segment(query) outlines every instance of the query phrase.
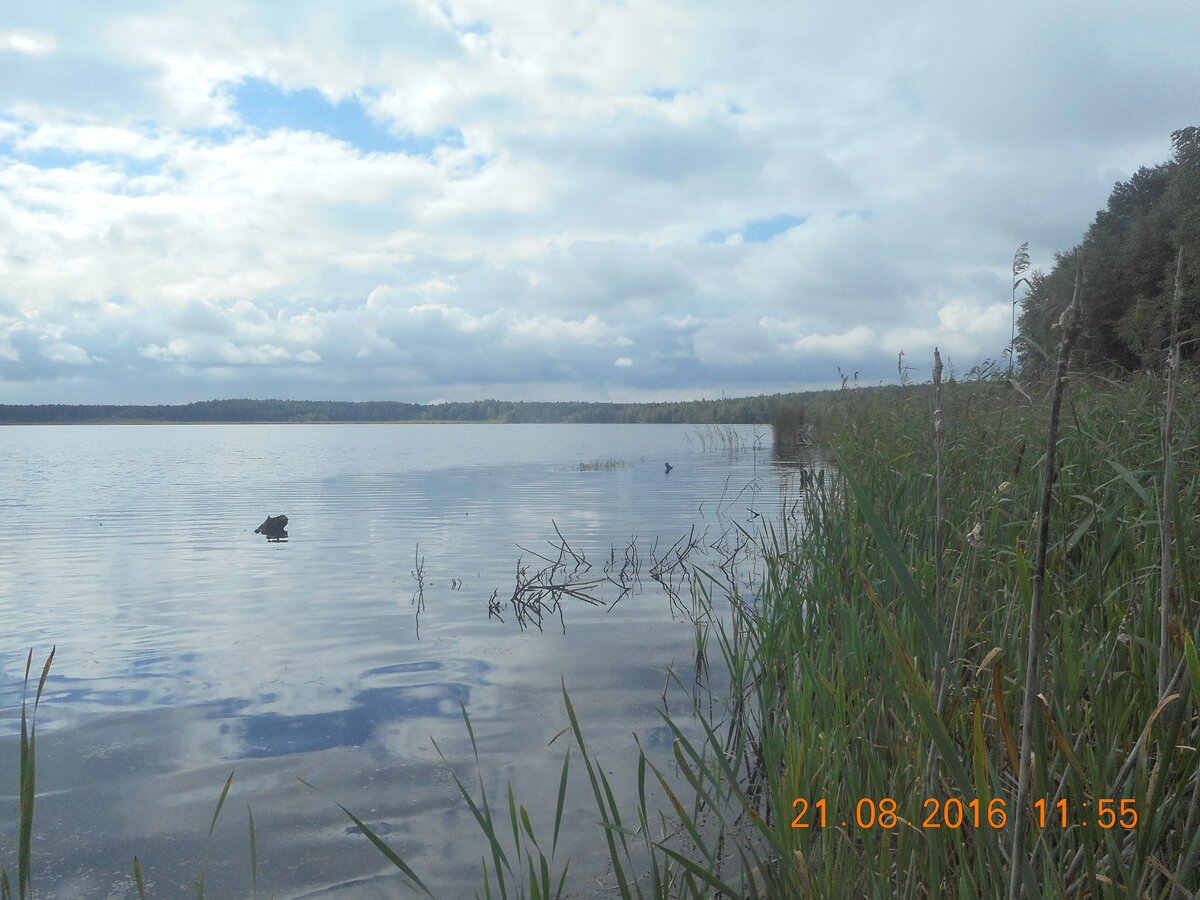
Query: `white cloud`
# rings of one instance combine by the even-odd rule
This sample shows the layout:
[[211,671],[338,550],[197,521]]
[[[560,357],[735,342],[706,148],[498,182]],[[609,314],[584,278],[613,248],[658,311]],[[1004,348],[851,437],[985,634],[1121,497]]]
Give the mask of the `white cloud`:
[[998,303],[984,304],[973,298],[962,298],[950,302],[940,308],[937,313],[939,322],[943,327],[952,332],[993,337],[1011,325],[1011,303]]
[[860,358],[866,351],[886,349],[879,347],[875,330],[865,325],[859,325],[841,333],[823,333],[805,331],[802,323],[794,321],[787,322],[764,317],[760,325],[770,333],[786,335],[790,340],[791,348],[802,352],[844,356],[854,359]]
[[87,352],[82,348],[73,344],[60,341],[44,345],[41,349],[41,353],[47,360],[75,365],[86,365],[90,363],[91,359]]
[[178,142],[149,136],[144,131],[134,127],[101,124],[83,121],[43,121],[28,131],[16,135],[16,146],[23,153],[52,150],[62,153],[90,156],[117,156],[140,161],[165,157]]
[[[781,390],[835,380],[838,365],[893,379],[896,353],[949,347],[964,368],[1006,347],[1011,313],[1007,268],[1014,247],[1029,239],[1038,266],[1078,239],[1116,180],[1168,157],[1170,130],[1193,123],[1200,79],[1187,36],[1200,30],[1200,8],[1151,0],[1130,20],[1125,3],[1099,0],[1080,21],[1069,4],[1024,1],[1002,10],[928,3],[800,6],[700,2],[531,4],[515,0],[295,3],[287,15],[253,0],[191,0],[126,16],[101,5],[67,1],[28,9],[16,29],[0,35],[0,380],[12,399],[59,398],[64,383],[81,399],[173,401],[227,393],[258,394],[304,379],[293,395],[446,397],[511,391],[510,396],[675,396],[719,389]],[[287,90],[357,102],[394,141],[395,152],[369,152],[316,119],[283,128],[242,121],[234,89],[246,77]],[[774,220],[793,224],[763,241],[750,226]]]
[[58,49],[58,44],[53,35],[45,33],[15,31],[13,32],[0,32],[0,52],[9,51],[32,56],[42,56],[52,53]]

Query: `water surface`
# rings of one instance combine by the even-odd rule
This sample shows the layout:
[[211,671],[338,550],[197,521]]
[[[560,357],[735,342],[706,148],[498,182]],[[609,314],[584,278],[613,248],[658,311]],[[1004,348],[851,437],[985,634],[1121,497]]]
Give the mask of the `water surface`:
[[[772,464],[767,429],[591,425],[26,426],[0,429],[0,614],[0,861],[14,867],[18,710],[27,651],[33,647],[36,667],[53,645],[58,651],[39,714],[39,774],[34,853],[39,897],[132,897],[132,859],[136,853],[156,896],[185,896],[202,871],[211,897],[250,896],[249,814],[256,822],[259,893],[279,897],[407,897],[403,882],[337,806],[348,806],[406,857],[440,897],[470,896],[478,886],[483,843],[450,776],[477,778],[460,708],[471,714],[486,785],[498,793],[508,780],[538,820],[552,810],[566,739],[546,745],[567,724],[560,693],[564,682],[618,791],[632,792],[635,731],[646,747],[670,747],[655,709],[666,700],[684,711],[688,697],[667,689],[666,666],[691,666],[694,630],[683,564],[665,578],[676,599],[649,576],[652,566],[691,543],[690,563],[720,555],[734,522],[749,528],[795,504],[787,467]],[[530,578],[563,553],[562,542],[590,562],[556,574],[583,583],[625,569],[626,595],[612,582],[580,588],[605,605],[568,598],[541,630],[520,627],[509,604],[521,567]],[[603,877],[589,793],[575,789],[561,843],[583,885]],[[267,515],[288,515],[288,540],[270,543],[252,531]],[[207,833],[221,787],[232,771],[234,783],[213,835]]]

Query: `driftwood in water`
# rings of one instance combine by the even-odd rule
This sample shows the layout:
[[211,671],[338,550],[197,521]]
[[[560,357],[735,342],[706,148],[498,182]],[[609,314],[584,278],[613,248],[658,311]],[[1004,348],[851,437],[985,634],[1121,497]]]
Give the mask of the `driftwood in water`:
[[277,516],[269,516],[259,527],[255,529],[255,533],[264,535],[269,540],[280,540],[285,539],[289,536],[286,528],[289,518],[285,515],[279,515]]

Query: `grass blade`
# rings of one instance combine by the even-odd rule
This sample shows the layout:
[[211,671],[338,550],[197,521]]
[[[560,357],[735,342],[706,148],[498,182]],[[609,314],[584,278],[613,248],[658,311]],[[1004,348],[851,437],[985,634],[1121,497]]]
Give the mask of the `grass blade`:
[[210,838],[213,833],[217,821],[226,799],[234,777],[234,772],[231,772],[224,785],[214,811],[208,832]]
[[140,862],[136,854],[133,859],[133,871],[135,880],[135,884],[139,900],[145,900],[145,886],[143,874]]
[[565,807],[565,801],[568,779],[570,752],[565,753],[560,779],[555,812],[554,830],[552,844],[552,856],[555,854]]
[[883,521],[875,511],[865,490],[847,469],[843,475],[886,563],[896,579],[910,610],[915,616],[926,637],[930,650],[947,676],[947,682],[965,703],[966,699],[957,678],[950,677],[953,670],[944,639],[933,618],[927,600],[922,594],[913,577],[909,567]]
[[256,833],[254,820],[252,812],[248,805],[247,811],[248,813],[248,834],[251,866],[252,892],[257,894],[257,872],[258,866]]
[[433,895],[425,884],[416,874],[380,837],[355,815],[339,803],[338,805],[362,832],[388,860],[428,896],[433,897]]

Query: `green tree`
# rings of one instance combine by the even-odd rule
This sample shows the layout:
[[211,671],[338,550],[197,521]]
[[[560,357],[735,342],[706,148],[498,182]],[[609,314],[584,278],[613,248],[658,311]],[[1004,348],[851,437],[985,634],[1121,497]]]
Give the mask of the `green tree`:
[[[1180,319],[1184,338],[1200,334],[1200,301],[1196,290],[1200,268],[1200,128],[1188,127],[1172,134],[1174,157],[1163,165],[1139,169],[1129,180],[1115,185],[1105,209],[1100,211],[1079,245],[1057,256],[1051,272],[1030,274],[1019,323],[1021,339],[1020,353],[1022,368],[1036,370],[1044,366],[1044,349],[1056,343],[1055,326],[1071,297],[1076,260],[1081,254],[1086,282],[1082,300],[1083,331],[1078,346],[1078,361],[1087,368],[1104,371],[1127,371],[1151,365],[1170,338],[1170,306],[1174,288],[1175,260],[1180,247],[1185,248],[1184,308]],[[1188,343],[1186,356],[1197,358],[1200,348]]]

